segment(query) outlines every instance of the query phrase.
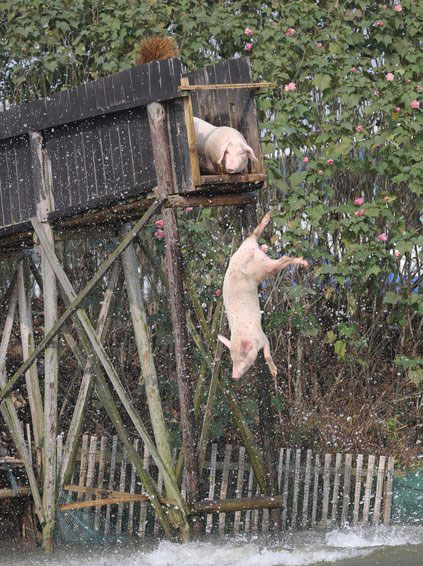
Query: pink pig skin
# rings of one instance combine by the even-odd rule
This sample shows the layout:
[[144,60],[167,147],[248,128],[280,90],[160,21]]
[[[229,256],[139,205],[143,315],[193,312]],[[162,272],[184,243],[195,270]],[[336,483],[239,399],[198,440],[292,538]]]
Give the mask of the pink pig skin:
[[231,258],[224,280],[223,289],[223,297],[231,334],[231,341],[219,334],[219,338],[230,350],[233,366],[232,379],[239,379],[255,363],[259,350],[263,348],[266,362],[273,377],[277,376],[277,369],[272,359],[268,339],[261,328],[261,315],[257,287],[267,276],[278,273],[291,264],[296,265],[308,266],[307,261],[302,258],[292,258],[285,256],[277,260],[270,259],[258,244],[258,239],[270,220],[270,216],[268,212],[251,234],[241,245]]
[[248,164],[248,159],[257,160],[252,148],[248,145],[245,139],[239,131],[230,127],[216,127],[209,123],[194,116],[194,123],[196,139],[196,144],[200,162],[200,167],[201,171],[212,174],[224,173],[231,174],[239,173],[245,170]]

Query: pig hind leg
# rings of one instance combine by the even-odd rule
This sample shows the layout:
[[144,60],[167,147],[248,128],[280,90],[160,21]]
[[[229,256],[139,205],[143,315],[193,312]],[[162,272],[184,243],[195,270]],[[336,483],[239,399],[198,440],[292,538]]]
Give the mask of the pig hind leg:
[[265,344],[263,350],[265,360],[274,379],[277,375],[277,369],[276,365],[275,365],[271,355],[270,346],[268,338],[265,335]]
[[270,214],[266,213],[262,220],[254,230],[252,234],[253,237],[257,240],[259,239],[262,233],[269,222],[270,220]]

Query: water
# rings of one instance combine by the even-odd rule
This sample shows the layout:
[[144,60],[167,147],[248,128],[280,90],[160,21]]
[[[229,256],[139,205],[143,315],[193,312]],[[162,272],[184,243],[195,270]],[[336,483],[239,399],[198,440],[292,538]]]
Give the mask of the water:
[[0,547],[0,566],[300,566],[326,564],[333,564],[341,566],[421,566],[423,562],[423,527],[392,526],[361,529],[355,528],[325,532],[309,532],[283,533],[279,536],[270,538],[263,535],[248,538],[240,537],[209,538],[206,542],[190,543],[183,545],[167,542],[162,542],[154,546],[143,543],[123,543],[109,547],[71,548],[67,547],[59,549],[50,557],[45,557],[41,550],[33,551]]

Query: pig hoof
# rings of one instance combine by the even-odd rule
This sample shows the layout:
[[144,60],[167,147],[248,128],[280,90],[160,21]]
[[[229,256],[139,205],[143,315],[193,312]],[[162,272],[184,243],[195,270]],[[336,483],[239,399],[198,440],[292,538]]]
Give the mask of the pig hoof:
[[262,221],[262,222],[267,223],[265,224],[269,223],[270,219],[270,214],[268,211],[263,218]]
[[268,251],[268,246],[266,244],[262,244],[264,245],[261,245],[261,250],[265,253],[269,252]]

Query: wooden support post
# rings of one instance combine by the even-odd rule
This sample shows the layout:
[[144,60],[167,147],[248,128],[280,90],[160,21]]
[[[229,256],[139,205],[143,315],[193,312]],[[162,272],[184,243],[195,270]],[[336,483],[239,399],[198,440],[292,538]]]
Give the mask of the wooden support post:
[[[133,242],[131,243],[122,254],[122,263],[125,276],[125,280],[137,349],[144,381],[152,428],[158,452],[168,470],[168,474],[174,480],[170,482],[163,478],[167,497],[174,499],[178,497],[173,490],[177,482],[173,465],[169,439],[162,407],[157,376],[155,368],[150,335],[148,328],[138,267],[139,266]],[[131,229],[129,224],[122,228],[122,233],[123,238]]]
[[[24,436],[16,410],[11,399],[7,398],[4,403],[0,405],[0,411],[12,437],[20,459],[24,462],[25,469],[31,489],[36,512],[41,525],[45,523],[45,519],[40,492],[33,468],[31,454],[27,449]],[[6,382],[5,373],[6,357],[14,320],[18,297],[18,282],[15,280],[10,299],[0,346],[0,386],[4,386]]]
[[[104,348],[100,342],[84,309],[78,308],[76,313],[78,322],[77,328],[80,339],[87,354],[93,360],[98,359],[105,371],[142,440],[146,444],[164,479],[170,483],[175,482],[174,491],[178,506],[183,516],[188,517],[188,508],[179,491],[175,480],[163,462],[138,413],[135,409],[118,376]],[[60,283],[67,301],[73,304],[77,299],[76,294],[68,278],[49,243],[41,231],[37,220],[33,218],[32,223],[42,246]],[[109,416],[114,419],[114,424],[117,430],[121,420],[115,404],[99,366],[97,372],[97,392],[102,394],[103,405],[108,407]],[[129,456],[134,455],[135,452],[125,433],[123,440],[128,451]],[[126,431],[122,424],[121,435]]]
[[[43,530],[43,545],[48,551],[52,550],[55,524],[57,486],[57,410],[59,357],[57,336],[55,336],[46,348],[44,355],[44,463],[43,502],[46,520]],[[48,221],[48,214],[53,208],[51,195],[45,161],[43,157],[42,136],[37,132],[31,132],[30,137],[30,145],[32,176],[37,205],[37,217],[44,235],[54,249],[54,237],[52,229]],[[45,336],[53,328],[58,317],[57,300],[57,290],[55,274],[41,246],[40,250],[43,285],[44,323]]]
[[[165,243],[166,266],[169,282],[169,297],[175,345],[176,366],[180,403],[181,424],[185,458],[185,467],[187,475],[187,497],[189,501],[197,501],[199,492],[199,486],[196,450],[196,439],[194,417],[193,390],[192,379],[188,372],[187,348],[188,338],[185,316],[182,258],[176,210],[171,209],[163,209],[163,216],[166,236]],[[160,103],[152,103],[147,106],[147,110],[155,164],[159,195],[165,196],[173,192],[172,166],[171,162],[167,132],[166,108]]]
[[[34,349],[34,341],[30,295],[26,290],[25,280],[27,275],[24,271],[24,259],[18,264],[18,287],[19,309],[20,329],[23,359],[27,359],[29,355]],[[37,453],[44,444],[43,440],[44,434],[44,414],[41,396],[37,367],[35,361],[25,375],[28,396],[36,451]]]

